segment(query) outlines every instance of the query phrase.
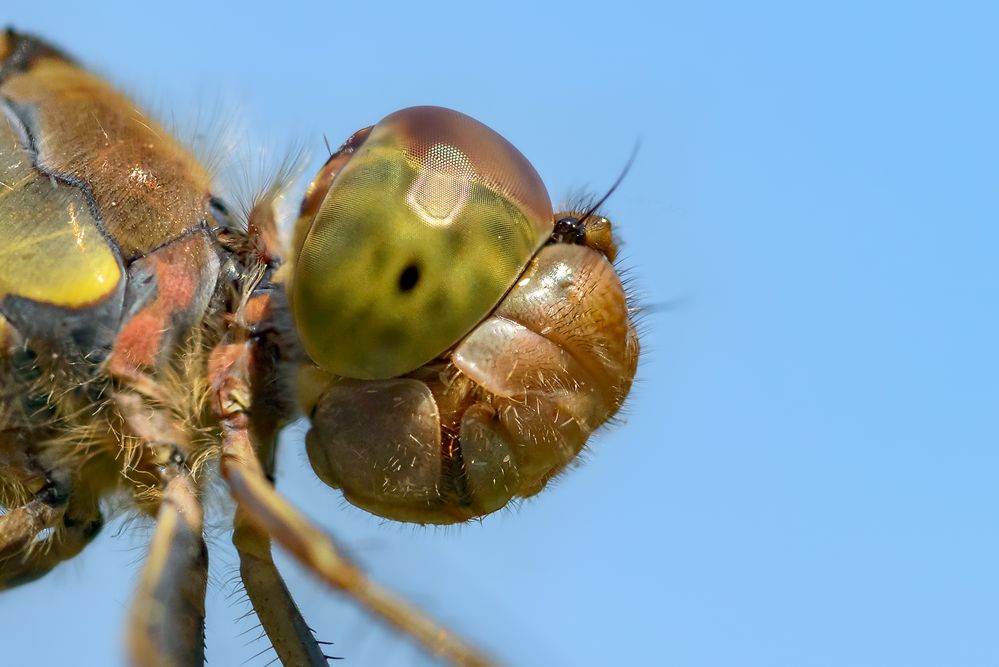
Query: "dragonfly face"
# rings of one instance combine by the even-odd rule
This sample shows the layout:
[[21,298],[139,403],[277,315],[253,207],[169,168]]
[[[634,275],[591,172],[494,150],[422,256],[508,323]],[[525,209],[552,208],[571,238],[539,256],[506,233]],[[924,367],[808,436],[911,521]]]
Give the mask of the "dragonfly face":
[[[554,213],[543,182],[525,157],[498,134],[462,113],[435,107],[406,108],[355,134],[328,160],[306,191],[289,251],[277,233],[271,189],[241,221],[213,194],[207,171],[179,144],[124,97],[43,42],[8,31],[0,39],[0,351],[0,503],[11,510],[0,518],[0,589],[35,578],[81,550],[101,525],[100,499],[130,494],[138,510],[158,517],[156,537],[134,608],[130,650],[135,663],[199,663],[206,565],[199,498],[215,459],[237,503],[234,536],[247,593],[285,664],[326,664],[269,557],[274,538],[321,578],[456,664],[482,664],[483,658],[369,581],[316,529],[275,492],[269,480],[278,430],[301,411],[312,421],[306,448],[315,473],[353,503],[383,517],[422,523],[454,523],[482,516],[539,491],[580,452],[592,432],[613,416],[629,393],[639,347],[624,290],[612,264],[616,250],[607,219],[577,211]],[[555,225],[572,219],[572,235]]]

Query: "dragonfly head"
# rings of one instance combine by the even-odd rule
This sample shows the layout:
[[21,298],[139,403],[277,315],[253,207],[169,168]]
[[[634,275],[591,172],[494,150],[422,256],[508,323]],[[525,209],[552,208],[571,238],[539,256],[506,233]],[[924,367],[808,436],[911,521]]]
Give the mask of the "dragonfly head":
[[547,191],[531,164],[500,135],[464,114],[436,107],[416,107],[399,111],[355,135],[329,160],[308,190],[297,231],[289,296],[298,334],[312,363],[301,372],[302,406],[313,425],[307,437],[308,456],[318,476],[357,505],[384,517],[422,523],[453,523],[488,514],[516,499],[537,493],[578,455],[591,433],[615,414],[629,391],[637,362],[638,345],[624,288],[612,264],[614,249],[609,220],[589,213],[553,213]]

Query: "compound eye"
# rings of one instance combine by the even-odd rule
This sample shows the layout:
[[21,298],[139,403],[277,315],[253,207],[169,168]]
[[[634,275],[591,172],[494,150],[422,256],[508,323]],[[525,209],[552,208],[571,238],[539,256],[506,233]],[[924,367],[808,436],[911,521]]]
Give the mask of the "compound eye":
[[336,174],[312,220],[299,221],[306,226],[296,261],[291,289],[292,310],[307,354],[322,368],[337,375],[361,379],[381,379],[399,376],[422,366],[454,346],[499,303],[552,232],[553,216],[550,198],[538,174],[524,156],[498,133],[462,113],[438,107],[413,107],[393,113],[377,123]]

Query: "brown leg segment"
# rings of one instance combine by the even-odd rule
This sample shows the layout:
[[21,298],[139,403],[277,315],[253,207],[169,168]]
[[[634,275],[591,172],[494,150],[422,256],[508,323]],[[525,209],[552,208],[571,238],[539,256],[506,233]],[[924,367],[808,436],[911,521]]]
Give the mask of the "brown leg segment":
[[128,637],[131,664],[145,667],[160,666],[183,667],[204,665],[204,623],[208,557],[202,534],[203,511],[192,480],[186,473],[177,473],[166,485],[157,518],[156,528],[132,608]]
[[246,511],[241,506],[237,509],[233,542],[238,551],[240,560],[240,575],[251,603],[282,664],[306,667],[325,667],[328,659],[300,613],[272,559],[270,538],[247,515]]
[[[282,664],[306,667],[326,667],[328,659],[302,615],[273,561],[270,536],[255,523],[242,505],[238,505],[235,513],[233,541],[240,559],[240,575],[247,594],[264,630]],[[257,456],[267,462],[268,473],[273,473],[273,449],[277,427],[257,429]]]
[[[96,535],[104,523],[96,502],[77,495],[69,495],[69,484],[50,483],[31,501],[0,516],[0,591],[35,580],[46,574],[60,563],[77,555]],[[41,540],[37,538],[45,529],[52,529],[52,534]]]
[[43,530],[54,527],[58,524],[65,510],[65,504],[52,504],[40,498],[35,498],[23,506],[15,508],[0,517],[0,562],[4,561],[25,550]]
[[[249,515],[243,504],[237,504],[232,541],[240,557],[240,575],[248,597],[282,664],[306,667],[325,667],[328,659],[300,612],[272,559],[270,535]],[[252,398],[242,385],[232,382],[234,378],[244,377],[248,370],[247,362],[254,347],[245,345],[225,345],[216,349],[213,377],[217,380],[216,395],[226,401],[215,405],[216,413],[235,416],[243,425],[248,422],[243,406]],[[254,426],[255,461],[265,460],[267,473],[273,473],[274,448],[280,420],[273,411],[261,409],[256,415]],[[266,406],[272,400],[257,393],[252,400]],[[257,390],[267,383],[259,383]]]

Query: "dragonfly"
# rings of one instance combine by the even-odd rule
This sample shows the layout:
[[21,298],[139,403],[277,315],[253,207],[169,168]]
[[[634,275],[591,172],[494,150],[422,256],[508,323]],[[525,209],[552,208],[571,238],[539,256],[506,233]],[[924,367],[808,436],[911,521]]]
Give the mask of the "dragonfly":
[[575,460],[592,433],[618,413],[630,390],[640,354],[633,307],[616,268],[617,245],[612,223],[593,206],[556,211],[538,173],[519,150],[492,129],[455,110],[427,106],[402,109],[351,135],[325,162],[306,189],[289,234],[284,234],[279,204],[288,186],[280,177],[243,210],[228,204],[192,152],[128,98],[43,39],[8,29],[0,39],[0,447],[0,590],[27,584],[80,553],[103,528],[112,498],[155,523],[126,628],[128,660],[135,665],[202,665],[208,564],[203,498],[221,480],[233,500],[232,535],[245,593],[280,661],[286,665],[327,665],[324,644],[315,638],[273,560],[275,544],[323,582],[444,662],[485,666],[493,660],[396,594],[372,581],[332,538],[283,497],[273,484],[279,433],[301,415],[310,423],[304,446],[315,475],[355,506],[392,521],[440,525],[468,522],[538,493]]

